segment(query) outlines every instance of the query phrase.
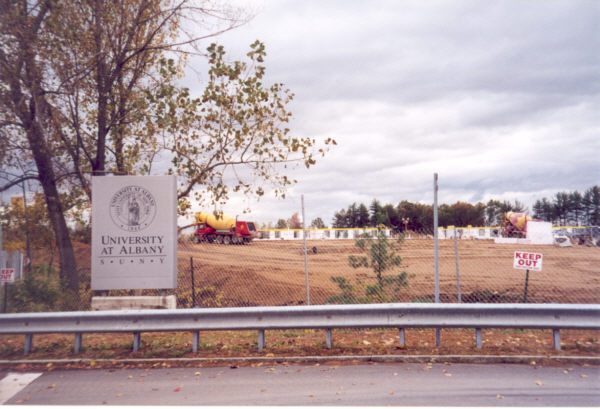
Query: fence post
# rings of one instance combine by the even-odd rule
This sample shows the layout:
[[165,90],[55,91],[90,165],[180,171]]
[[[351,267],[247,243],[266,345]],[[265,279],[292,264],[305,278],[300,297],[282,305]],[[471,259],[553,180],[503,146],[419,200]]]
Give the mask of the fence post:
[[193,351],[195,354],[198,350],[199,346],[199,331],[194,331],[193,334]]
[[403,328],[399,328],[399,346],[404,347],[405,347],[405,329]]
[[332,331],[329,327],[327,330],[326,328],[326,341],[327,349],[332,349]]
[[[7,296],[8,298],[7,289],[7,283],[3,283],[3,290],[2,305],[3,307],[2,312],[5,313],[7,312]],[[2,226],[0,223],[0,269],[4,267],[3,261],[2,240],[3,235],[2,230]]]
[[262,352],[263,349],[265,345],[265,331],[263,330],[259,330],[258,335],[258,352]]
[[559,329],[553,329],[553,341],[555,350],[561,350],[561,346],[560,333]]
[[311,305],[310,300],[310,290],[309,281],[308,264],[307,253],[306,234],[305,221],[304,198],[303,193],[301,196],[302,220],[304,251],[305,273],[306,288],[307,296],[307,305]]
[[140,332],[134,332],[133,335],[134,336],[133,343],[133,352],[137,352],[139,350],[141,343],[141,336]]
[[192,308],[196,307],[195,285],[194,272],[193,257],[190,257],[191,274],[192,288]]
[[7,308],[8,290],[8,283],[4,282],[2,286],[3,286],[3,302],[2,300],[3,307],[2,312],[5,313],[7,312]]
[[78,354],[80,351],[82,344],[82,333],[77,333],[75,334],[74,345],[74,354]]
[[32,351],[33,347],[33,334],[28,334],[25,336],[24,355],[27,355]]
[[[435,279],[435,303],[440,303],[439,290],[439,260],[438,237],[438,174],[434,172],[434,206],[433,210],[434,214],[434,257]],[[440,333],[440,328],[435,328],[436,338],[436,346],[439,347],[441,346]]]
[[457,295],[458,303],[461,303],[461,290],[460,284],[459,263],[458,247],[457,242],[458,244],[456,228],[454,225],[454,233],[455,255],[456,271],[457,281]]

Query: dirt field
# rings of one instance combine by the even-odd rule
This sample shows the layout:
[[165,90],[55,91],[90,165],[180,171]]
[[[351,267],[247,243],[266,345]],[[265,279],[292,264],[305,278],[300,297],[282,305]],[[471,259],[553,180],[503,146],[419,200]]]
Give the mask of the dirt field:
[[[460,240],[458,250],[461,294],[463,302],[523,302],[526,271],[513,269],[514,251],[529,251],[543,254],[543,272],[529,272],[527,302],[586,303],[597,303],[600,286],[600,248],[577,246],[566,248],[547,246],[495,244],[492,240]],[[302,241],[256,241],[244,246],[181,243],[179,247],[180,287],[190,284],[190,256],[194,261],[196,290],[208,297],[220,297],[219,304],[229,306],[258,305],[298,305],[306,302],[305,266]],[[353,269],[349,266],[348,255],[361,255],[353,240],[322,240],[308,242],[308,262],[311,304],[324,304],[330,296],[339,294],[340,290],[330,278],[337,275],[353,282],[360,281],[374,283],[374,272],[368,268]],[[397,275],[404,270],[411,275],[408,287],[403,289],[397,302],[431,301],[434,293],[434,241],[424,240],[405,240],[399,253],[402,257],[402,265],[389,272]],[[457,302],[457,279],[454,241],[440,240],[439,249],[440,293],[442,302]]]
[[[324,331],[268,331],[267,348],[261,353],[256,352],[256,333],[251,331],[203,332],[199,353],[191,353],[191,336],[187,333],[160,333],[144,334],[142,348],[137,353],[131,353],[131,334],[85,334],[82,354],[72,354],[72,335],[49,334],[36,336],[32,357],[41,359],[70,357],[97,359],[197,357],[266,356],[370,355],[376,354],[395,355],[547,355],[598,356],[600,345],[598,331],[561,330],[563,350],[553,350],[551,331],[490,329],[483,331],[483,350],[475,348],[473,329],[454,329],[442,331],[442,347],[436,348],[433,329],[408,329],[406,347],[397,345],[397,330],[389,329],[335,330],[333,350],[324,349]],[[186,308],[191,289],[190,258],[194,260],[195,288],[201,306],[294,305],[306,303],[304,255],[301,241],[255,241],[249,245],[237,246],[179,243],[178,308]],[[543,254],[543,271],[530,273],[528,298],[529,302],[597,303],[600,286],[600,248],[574,247],[496,245],[491,241],[465,241],[459,241],[459,264],[463,301],[522,302],[525,272],[512,268],[514,251],[529,251]],[[326,303],[327,298],[341,292],[329,277],[342,276],[354,282],[358,279],[373,281],[374,271],[365,268],[353,270],[348,263],[348,255],[360,254],[352,240],[325,240],[308,242],[308,262],[312,304]],[[413,276],[397,301],[427,300],[434,292],[433,240],[405,240],[400,253],[403,259],[402,266],[393,273],[404,270]],[[456,302],[456,265],[453,241],[441,240],[440,245],[440,277],[442,301]],[[0,336],[0,359],[14,359],[23,357],[23,335]],[[76,254],[81,263],[89,262],[89,245],[76,245]]]

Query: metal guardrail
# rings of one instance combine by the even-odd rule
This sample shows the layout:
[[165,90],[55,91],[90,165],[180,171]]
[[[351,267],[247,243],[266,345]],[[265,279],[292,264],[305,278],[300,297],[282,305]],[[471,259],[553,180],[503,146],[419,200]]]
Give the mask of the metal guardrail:
[[75,333],[75,353],[79,352],[82,333],[129,332],[134,334],[133,350],[137,350],[140,345],[140,334],[144,332],[167,331],[190,331],[194,334],[193,351],[198,351],[199,331],[212,330],[258,330],[258,350],[265,348],[264,331],[278,329],[326,329],[327,345],[331,349],[331,330],[337,328],[399,328],[400,345],[404,345],[404,328],[475,328],[477,347],[481,349],[481,328],[553,329],[555,349],[560,349],[560,329],[600,329],[600,304],[435,304],[398,303],[392,304],[335,305],[284,307],[265,307],[159,310],[94,311],[82,312],[26,313],[0,314],[0,334],[26,334],[25,355],[31,352],[34,334],[51,333]]

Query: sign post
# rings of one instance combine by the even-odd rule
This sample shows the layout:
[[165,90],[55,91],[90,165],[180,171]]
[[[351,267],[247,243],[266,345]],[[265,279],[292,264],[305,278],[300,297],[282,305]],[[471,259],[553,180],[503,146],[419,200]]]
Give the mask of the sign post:
[[527,252],[515,251],[514,255],[513,266],[516,269],[525,269],[526,271],[525,283],[524,292],[523,303],[527,303],[527,298],[529,275],[530,270],[537,271],[542,271],[542,267],[543,255],[539,253],[533,253]]
[[527,303],[527,295],[528,287],[529,275],[529,271],[527,268],[526,273],[525,283],[524,292],[523,303]]

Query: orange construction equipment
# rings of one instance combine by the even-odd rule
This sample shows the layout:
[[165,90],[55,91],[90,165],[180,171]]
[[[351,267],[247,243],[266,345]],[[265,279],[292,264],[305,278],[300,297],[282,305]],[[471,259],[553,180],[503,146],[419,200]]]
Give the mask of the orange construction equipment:
[[525,238],[527,230],[527,222],[533,220],[528,214],[524,213],[506,212],[504,215],[504,220],[502,224],[502,237],[510,237]]

